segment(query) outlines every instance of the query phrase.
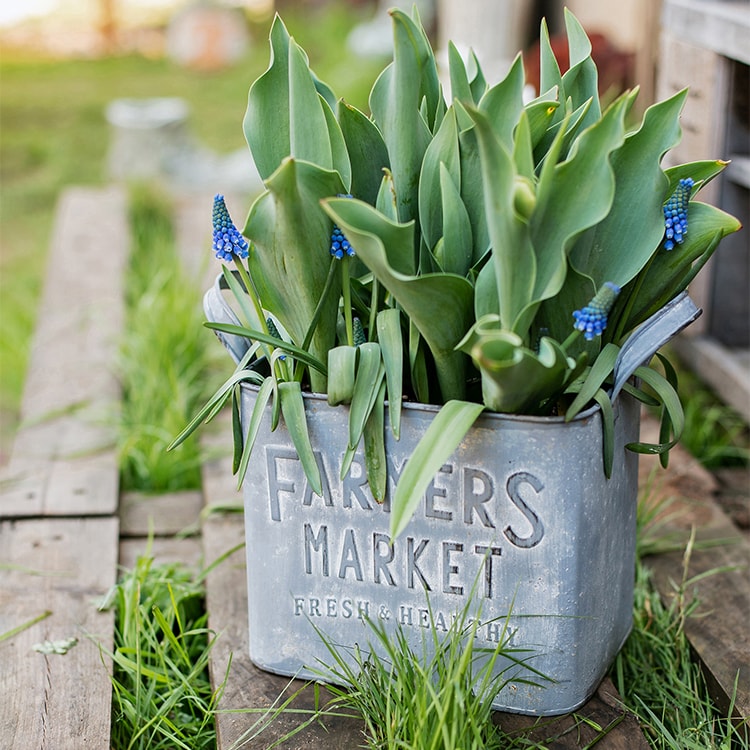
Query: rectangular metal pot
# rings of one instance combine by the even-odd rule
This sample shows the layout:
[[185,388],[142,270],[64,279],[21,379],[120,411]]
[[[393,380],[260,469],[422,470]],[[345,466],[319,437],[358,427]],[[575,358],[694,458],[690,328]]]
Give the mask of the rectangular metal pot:
[[[596,406],[566,424],[564,419],[484,414],[434,479],[407,530],[389,546],[389,506],[375,504],[367,486],[362,455],[357,455],[345,480],[338,480],[348,422],[348,408],[329,406],[324,396],[305,395],[308,426],[323,478],[324,497],[312,493],[283,422],[274,433],[270,429],[270,410],[264,420],[244,483],[247,554],[250,659],[261,668],[276,673],[320,680],[319,666],[331,658],[313,625],[339,645],[365,647],[372,634],[364,618],[379,618],[390,627],[402,627],[419,654],[429,622],[427,595],[438,631],[448,627],[453,613],[464,608],[473,586],[480,609],[477,646],[494,648],[507,620],[513,647],[527,648],[528,664],[548,681],[505,659],[497,662],[510,679],[492,704],[498,710],[538,715],[564,714],[585,703],[599,684],[631,629],[636,528],[637,455],[623,448],[639,434],[639,404],[623,392],[615,401],[615,459],[611,480],[603,474],[601,413]],[[386,433],[390,496],[400,471],[437,411],[437,407],[408,404],[404,406],[400,441]],[[243,384],[241,417],[246,425],[258,391]],[[540,687],[523,683],[524,677],[541,683]]]

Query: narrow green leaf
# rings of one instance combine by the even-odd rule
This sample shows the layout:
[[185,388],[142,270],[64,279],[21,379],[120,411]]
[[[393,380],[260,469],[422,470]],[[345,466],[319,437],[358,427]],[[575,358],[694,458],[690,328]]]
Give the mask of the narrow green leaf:
[[380,385],[370,413],[364,427],[364,438],[365,464],[369,487],[376,502],[382,503],[385,497],[387,482],[387,469],[385,449],[384,421],[385,381],[381,379]]
[[233,458],[232,473],[235,474],[238,470],[241,459],[243,446],[243,435],[240,412],[241,401],[240,396],[240,386],[236,385],[232,392],[232,420],[233,442]]
[[326,376],[327,370],[325,365],[305,350],[289,342],[274,337],[257,330],[253,330],[242,326],[237,326],[233,324],[206,322],[205,327],[222,332],[246,337],[254,341],[262,342],[283,350],[316,370]]
[[225,403],[230,396],[234,385],[244,380],[260,384],[263,380],[263,376],[256,372],[248,370],[240,370],[234,372],[232,376],[222,384],[203,407],[199,410],[188,424],[167,447],[167,451],[174,449],[193,433],[209,414],[216,413],[216,405]]
[[389,416],[392,433],[397,440],[400,436],[401,410],[403,391],[403,340],[401,326],[401,315],[399,309],[391,308],[378,312],[376,319],[377,334],[385,370],[389,408]]
[[329,405],[334,406],[351,403],[356,376],[357,358],[358,347],[354,346],[339,346],[330,350],[328,354],[328,389],[327,396]]
[[315,493],[322,496],[322,482],[317,462],[310,442],[301,387],[297,381],[278,383],[278,392],[282,415],[291,439],[299,457],[309,484]]
[[645,365],[637,369],[634,374],[652,388],[661,402],[663,410],[663,418],[668,419],[673,436],[671,440],[660,434],[660,444],[650,444],[641,442],[628,444],[627,447],[634,452],[652,454],[664,454],[677,444],[684,428],[685,420],[683,408],[679,396],[667,379],[655,370]]
[[390,537],[395,540],[406,527],[415,511],[429,483],[461,442],[484,408],[481,404],[462,401],[448,401],[438,412],[409,459],[399,479],[391,506]]
[[614,457],[614,413],[612,404],[607,393],[600,388],[594,395],[594,399],[601,409],[602,427],[602,434],[603,466],[605,475],[607,479],[611,479]]
[[619,352],[619,347],[611,343],[604,347],[594,362],[576,397],[568,409],[565,416],[566,421],[573,419],[595,396],[597,392],[612,372]]
[[246,430],[241,458],[237,470],[238,489],[242,486],[246,474],[249,461],[269,399],[272,395],[277,399],[276,383],[271,376],[264,380],[259,389],[256,398]]
[[381,358],[380,347],[376,342],[368,342],[358,347],[358,361],[356,377],[349,413],[349,448],[356,448],[361,439],[365,424],[372,408],[385,373]]

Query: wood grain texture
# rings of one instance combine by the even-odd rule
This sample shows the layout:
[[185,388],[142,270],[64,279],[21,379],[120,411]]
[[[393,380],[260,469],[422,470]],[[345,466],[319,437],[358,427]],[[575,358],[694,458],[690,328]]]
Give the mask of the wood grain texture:
[[[211,572],[206,580],[209,627],[219,635],[212,651],[210,670],[214,689],[227,677],[217,719],[217,749],[222,750],[231,747],[245,750],[265,748],[275,741],[296,730],[310,716],[316,705],[315,689],[302,682],[264,672],[252,663],[248,655],[248,608],[244,543],[244,517],[242,513],[211,513],[203,520],[202,537],[205,562],[208,566],[231,551]],[[324,747],[331,750],[350,750],[363,744],[362,725],[358,720],[333,717],[307,727],[283,743],[282,747],[292,750]],[[238,505],[242,499],[236,489],[229,458],[218,458],[205,464],[203,474],[205,505]],[[301,690],[291,707],[305,714],[283,713],[269,723],[263,719],[263,710]],[[214,453],[232,437],[229,427],[221,417],[225,429],[221,432],[204,437],[204,447],[210,446]],[[320,697],[324,704],[331,696],[323,687]],[[258,734],[261,724],[268,725]]]
[[[113,640],[113,612],[100,612],[96,607],[115,581],[118,523],[116,518],[92,519],[43,519],[0,522],[0,635],[19,630],[0,642],[0,746],[19,750],[60,750],[64,748],[87,748],[106,750],[110,745],[111,662],[100,653],[100,646],[111,651]],[[60,641],[76,638],[78,642],[64,655],[38,653],[32,646],[48,641]],[[37,618],[42,618],[28,628],[21,627]]]
[[[641,458],[642,485],[650,477],[649,501],[663,504],[658,533],[679,547],[676,551],[650,556],[646,561],[662,599],[668,604],[673,600],[683,581],[705,576],[687,586],[685,593],[688,601],[695,596],[699,603],[697,612],[685,621],[685,632],[694,651],[700,660],[713,698],[722,711],[728,711],[736,680],[735,713],[746,721],[750,718],[750,629],[747,624],[750,613],[750,545],[713,498],[717,485],[714,477],[683,449],[679,445],[670,452],[670,462],[667,470],[657,470],[655,456]],[[642,439],[654,441],[658,428],[652,421],[646,421],[642,428]],[[693,548],[686,565],[684,550],[693,529],[695,533]]]
[[184,491],[159,495],[131,492],[123,494],[120,500],[120,533],[122,537],[146,537],[152,532],[158,536],[166,536],[198,532],[200,527],[200,514],[203,503],[203,497],[201,491]]
[[59,201],[21,407],[21,422],[7,467],[3,471],[0,499],[0,517],[27,517],[47,515],[113,514],[117,507],[116,463],[114,448],[120,389],[115,370],[117,348],[124,318],[123,279],[129,244],[125,192],[120,188],[68,188]]

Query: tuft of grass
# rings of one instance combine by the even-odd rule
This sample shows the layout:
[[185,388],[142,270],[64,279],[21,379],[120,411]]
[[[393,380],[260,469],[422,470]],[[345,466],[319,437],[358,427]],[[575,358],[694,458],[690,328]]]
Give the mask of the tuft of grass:
[[123,389],[123,402],[120,426],[119,454],[123,489],[158,492],[200,488],[200,453],[197,441],[190,441],[167,454],[166,447],[181,429],[204,398],[209,378],[208,336],[202,325],[201,292],[195,281],[186,275],[176,254],[169,201],[150,187],[132,190],[130,213],[134,239],[126,286],[127,323],[119,363]]
[[106,605],[116,608],[112,682],[113,688],[111,750],[209,750],[215,746],[214,712],[224,684],[212,692],[208,672],[209,655],[214,642],[213,634],[207,629],[203,586],[191,570],[182,564],[155,565],[152,557],[147,554],[138,559],[135,568],[126,572],[110,594]]
[[616,659],[611,674],[614,683],[628,709],[636,715],[653,750],[724,750],[748,748],[747,740],[740,735],[731,718],[722,714],[714,704],[700,666],[695,660],[684,629],[685,621],[695,614],[701,602],[690,593],[695,580],[687,578],[688,565],[693,546],[693,538],[681,546],[684,551],[683,578],[669,604],[665,604],[651,580],[651,573],[641,556],[676,548],[674,540],[660,535],[659,526],[663,522],[665,507],[651,503],[646,495],[639,501],[639,522],[634,605],[634,620],[632,632]]
[[[0,320],[0,451],[11,444],[16,427],[31,338],[56,201],[61,190],[69,184],[100,184],[107,180],[105,165],[109,135],[105,111],[112,98],[183,97],[190,107],[190,130],[199,144],[224,154],[246,146],[241,126],[248,86],[268,65],[269,18],[250,23],[251,43],[246,56],[236,65],[219,71],[194,71],[170,61],[129,54],[97,59],[57,59],[17,52],[5,44],[0,62],[2,101],[0,115]],[[304,40],[316,72],[354,105],[366,110],[369,88],[382,66],[382,60],[362,60],[341,54],[341,41],[354,23],[368,18],[372,8],[332,2],[315,9],[304,3],[284,11],[290,32]]]
[[[510,646],[512,631],[506,618],[499,641],[493,649],[476,645],[477,630],[480,626],[480,614],[473,615],[473,599],[469,596],[469,603],[457,613],[447,632],[441,635],[427,600],[431,627],[424,631],[421,651],[414,650],[400,624],[394,631],[378,620],[368,620],[374,649],[366,651],[356,646],[351,650],[337,645],[322,632],[318,632],[331,656],[331,662],[318,670],[335,684],[328,688],[337,698],[335,707],[353,711],[364,720],[367,743],[372,748],[393,748],[457,750],[527,747],[524,737],[510,738],[492,723],[492,700],[509,681],[530,683],[531,679],[518,677],[520,672],[536,674],[541,685],[546,678],[529,665],[535,654],[527,649]],[[498,661],[508,660],[507,666],[495,672]]]
[[710,470],[725,467],[745,467],[750,465],[750,428],[741,415],[734,409],[725,403],[670,351],[670,356],[675,363],[679,382],[679,390],[685,417],[685,424],[680,442],[704,467]]

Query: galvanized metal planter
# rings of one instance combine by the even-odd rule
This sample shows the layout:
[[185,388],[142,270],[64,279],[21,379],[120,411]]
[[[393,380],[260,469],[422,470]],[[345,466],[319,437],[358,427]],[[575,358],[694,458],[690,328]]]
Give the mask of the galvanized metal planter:
[[[347,409],[329,406],[322,396],[306,397],[308,424],[324,483],[324,497],[312,494],[285,428],[270,432],[270,419],[263,425],[244,485],[248,576],[250,656],[259,667],[280,674],[319,678],[318,668],[331,657],[312,624],[338,644],[364,646],[369,634],[364,617],[379,618],[406,629],[418,652],[429,620],[426,589],[438,628],[447,628],[455,611],[463,608],[476,581],[475,602],[481,606],[480,646],[494,647],[508,617],[513,647],[529,647],[529,665],[554,681],[537,688],[511,680],[493,703],[499,709],[544,715],[565,712],[588,700],[631,629],[637,476],[637,456],[622,449],[625,443],[638,439],[639,409],[631,399],[618,399],[616,417],[616,463],[612,480],[605,480],[602,469],[601,426],[598,407],[566,425],[562,420],[489,415],[481,418],[449,462],[438,473],[408,529],[390,547],[388,506],[376,505],[368,490],[362,457],[357,457],[344,482],[338,481],[342,449],[341,436],[347,434]],[[401,440],[385,439],[391,486],[435,413],[434,407],[414,405],[404,408]],[[241,412],[249,417],[256,394],[252,387],[244,387]],[[540,679],[526,669],[498,661],[518,677]]]
[[[284,424],[270,431],[270,410],[265,416],[244,483],[248,580],[250,657],[260,668],[281,674],[321,680],[320,669],[331,657],[315,628],[337,645],[366,648],[372,633],[364,620],[378,618],[392,628],[402,627],[419,653],[430,622],[428,597],[435,629],[445,631],[472,594],[478,617],[477,646],[494,648],[507,625],[512,647],[527,649],[528,668],[500,658],[496,666],[509,680],[493,702],[495,709],[539,715],[563,714],[583,704],[595,690],[631,629],[636,525],[637,456],[624,448],[639,435],[639,405],[632,397],[618,394],[624,382],[639,364],[698,313],[687,297],[646,324],[622,352],[615,383],[615,458],[611,480],[603,474],[601,412],[595,406],[567,424],[564,419],[484,414],[434,479],[407,530],[390,545],[388,504],[375,504],[367,486],[363,457],[356,456],[343,482],[339,478],[349,414],[346,407],[329,407],[324,395],[305,396],[308,426],[323,480],[323,497],[312,493]],[[438,408],[407,403],[404,408],[400,441],[386,433],[390,496],[403,467]],[[253,386],[242,385],[242,420],[247,424],[258,391]],[[205,306],[211,320],[224,317],[217,287]],[[237,359],[242,341],[221,336]]]

